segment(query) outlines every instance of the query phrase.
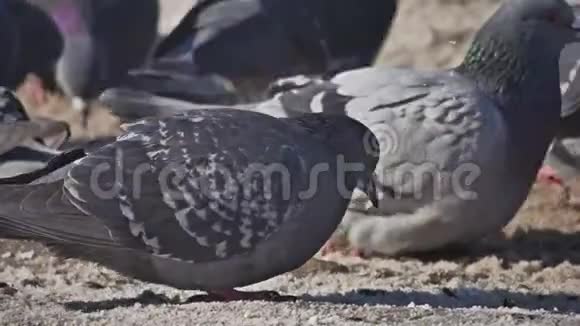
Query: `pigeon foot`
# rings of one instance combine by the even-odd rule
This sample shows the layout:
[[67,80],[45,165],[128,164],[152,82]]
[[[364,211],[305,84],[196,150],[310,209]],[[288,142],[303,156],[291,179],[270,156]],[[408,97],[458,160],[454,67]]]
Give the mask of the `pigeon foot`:
[[564,185],[564,181],[562,179],[554,169],[548,166],[543,166],[539,171],[537,175],[537,181],[546,183],[551,184],[562,186]]
[[320,255],[323,257],[335,253],[340,253],[345,256],[358,258],[365,259],[369,259],[371,255],[366,252],[362,249],[351,247],[344,248],[344,246],[339,246],[329,240],[322,248],[320,251]]
[[325,244],[320,250],[320,255],[322,256],[326,256],[330,254],[334,253],[338,251],[337,244],[330,240],[325,243]]

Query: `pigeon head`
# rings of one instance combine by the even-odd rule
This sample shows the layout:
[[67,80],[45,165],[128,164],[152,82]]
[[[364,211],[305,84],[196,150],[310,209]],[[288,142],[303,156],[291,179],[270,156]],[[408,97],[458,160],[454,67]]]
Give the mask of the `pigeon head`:
[[504,0],[503,4],[478,32],[463,62],[455,71],[473,81],[481,92],[486,93],[500,111],[510,132],[514,155],[541,161],[550,142],[557,130],[561,111],[561,97],[559,67],[560,54],[566,45],[578,39],[574,9],[564,0]]
[[546,43],[551,43],[557,52],[566,43],[576,40],[576,17],[573,9],[569,3],[564,0],[511,0],[506,2],[499,12],[495,19],[504,20],[512,20],[515,26],[527,35],[531,39],[538,39]]
[[12,123],[16,121],[20,121],[29,120],[29,119],[23,106],[13,93],[4,87],[0,87],[0,124],[7,123]]
[[559,97],[559,76],[558,65],[560,54],[566,44],[578,39],[575,16],[572,7],[564,0],[504,0],[503,4],[478,32],[462,64],[457,70],[474,79],[482,89],[497,99],[501,107],[521,107],[525,103],[513,103],[524,98],[524,94],[538,92],[550,97]]
[[377,206],[378,202],[375,183],[376,179],[373,172],[378,162],[379,157],[374,149],[378,141],[376,137],[371,130],[361,123],[347,116],[339,115],[315,114],[306,114],[297,118],[292,118],[301,128],[305,129],[330,147],[336,152],[339,172],[343,171],[345,177],[344,184],[349,192],[358,188],[366,193],[374,205]]

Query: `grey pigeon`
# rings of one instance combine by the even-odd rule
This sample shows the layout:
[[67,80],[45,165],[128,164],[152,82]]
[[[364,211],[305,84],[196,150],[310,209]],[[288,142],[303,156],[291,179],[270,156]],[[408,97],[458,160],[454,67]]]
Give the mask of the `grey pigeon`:
[[560,63],[560,67],[562,98],[562,118],[561,123],[553,143],[550,148],[543,166],[538,175],[539,181],[545,181],[567,187],[572,178],[576,177],[580,172],[580,79],[578,75],[580,67],[580,44],[574,43],[569,46],[563,51]]
[[[225,300],[278,298],[275,293],[239,293],[232,288],[259,282],[299,267],[315,254],[338,226],[349,203],[352,190],[357,186],[372,192],[372,174],[378,157],[366,151],[363,140],[375,137],[364,125],[348,117],[311,114],[299,118],[279,119],[257,113],[224,109],[220,110],[200,110],[167,118],[142,120],[127,127],[126,133],[107,145],[70,164],[63,178],[50,181],[34,181],[31,185],[0,185],[0,237],[38,240],[45,243],[62,255],[97,262],[129,276],[182,289],[200,289]],[[66,165],[54,172],[62,172]]]
[[179,24],[156,48],[153,67],[163,70],[188,72],[192,75],[218,75],[233,81],[239,91],[250,99],[260,95],[269,83],[277,78],[299,74],[324,74],[368,65],[373,62],[387,34],[396,11],[397,0],[296,0],[292,1],[280,0],[201,0],[196,3]]
[[30,120],[27,115],[22,105],[14,95],[6,89],[0,87],[0,178],[6,178],[33,171],[45,167],[49,162],[60,154],[58,148],[65,143],[70,134],[67,123],[43,119]]
[[[549,145],[557,130],[561,103],[559,84],[558,59],[565,44],[578,39],[573,9],[564,0],[507,0],[477,34],[462,64],[455,69],[429,72],[381,67],[367,68],[344,72],[327,81],[297,77],[277,83],[272,90],[280,92],[274,99],[257,106],[240,107],[280,117],[299,115],[305,112],[321,112],[331,114],[345,114],[360,121],[376,134],[380,144],[368,143],[368,147],[381,154],[377,170],[381,197],[378,209],[370,207],[365,196],[356,195],[342,225],[351,243],[366,253],[378,253],[390,255],[434,250],[450,244],[468,242],[498,230],[511,220],[526,198]],[[137,100],[132,96],[125,100],[109,95],[108,100],[113,107]],[[182,104],[182,109],[188,109],[193,105]]]

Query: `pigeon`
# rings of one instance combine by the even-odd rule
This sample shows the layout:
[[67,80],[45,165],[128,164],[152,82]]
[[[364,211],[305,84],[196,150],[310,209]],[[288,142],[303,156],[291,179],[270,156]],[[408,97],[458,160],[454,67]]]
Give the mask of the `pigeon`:
[[[57,85],[55,72],[56,64],[62,52],[63,40],[54,21],[41,9],[22,0],[3,0],[0,5],[0,12],[5,13],[6,17],[0,14],[0,18],[3,29],[2,34],[9,33],[9,38],[2,42],[2,56],[6,55],[5,51],[13,54],[9,55],[17,60],[2,61],[0,71],[6,70],[0,77],[0,85],[12,89],[16,89],[25,81],[27,74],[32,73],[39,77],[45,89],[53,91],[57,89]],[[4,25],[11,25],[5,30]]]
[[562,119],[555,138],[549,150],[545,160],[544,165],[538,174],[538,181],[557,185],[564,188],[567,188],[571,180],[579,174],[580,164],[580,111],[580,80],[577,76],[580,65],[580,45],[575,43],[564,49],[561,57],[560,66],[561,85],[562,95]]
[[299,0],[295,1],[275,0],[242,0],[238,1],[216,0],[202,0],[197,2],[178,25],[159,45],[155,51],[152,67],[159,70],[187,72],[192,75],[217,75],[231,80],[243,97],[250,101],[261,96],[265,87],[277,78],[300,74],[326,74],[372,64],[384,41],[396,12],[397,0],[368,0],[363,2],[354,0]]
[[45,167],[50,161],[61,154],[58,149],[65,143],[70,135],[68,125],[63,122],[41,119],[30,120],[19,100],[9,90],[0,87],[0,139],[0,178],[9,178]]
[[[60,167],[54,165],[51,174],[27,184],[3,184],[0,188],[0,237],[41,241],[61,255],[96,262],[124,274],[144,281],[168,285],[176,288],[204,290],[219,300],[237,300],[278,299],[278,295],[272,292],[244,293],[233,289],[262,281],[299,267],[314,255],[336,229],[349,203],[353,188],[358,187],[374,198],[373,174],[378,158],[366,150],[363,140],[375,137],[364,125],[346,116],[309,114],[296,118],[278,119],[262,114],[224,108],[199,110],[160,119],[152,118],[138,121],[126,127],[126,131],[114,141],[75,159]],[[60,177],[49,178],[56,172]]]
[[56,77],[62,89],[68,95],[80,99],[92,99],[107,87],[115,86],[123,80],[129,70],[142,66],[145,62],[157,39],[157,28],[160,10],[158,0],[127,1],[119,0],[55,0],[51,1],[39,0],[28,0],[40,7],[51,16],[64,40],[62,52],[57,65]]
[[[506,0],[477,33],[461,65],[453,69],[438,71],[422,71],[384,67],[369,67],[342,72],[330,79],[299,76],[280,81],[272,86],[273,98],[257,105],[239,107],[240,110],[250,110],[278,117],[291,117],[309,112],[346,115],[363,123],[377,136],[379,143],[368,142],[366,146],[380,155],[376,170],[379,199],[378,207],[371,205],[364,194],[356,193],[341,225],[350,243],[364,254],[400,255],[432,251],[451,245],[471,242],[501,228],[511,220],[527,197],[547,150],[558,128],[561,103],[558,66],[560,53],[566,44],[578,39],[577,23],[572,8],[563,0]],[[125,103],[137,101],[131,93],[109,92],[106,99],[111,107],[120,106],[132,111]],[[182,109],[190,109],[193,105],[182,105]]]

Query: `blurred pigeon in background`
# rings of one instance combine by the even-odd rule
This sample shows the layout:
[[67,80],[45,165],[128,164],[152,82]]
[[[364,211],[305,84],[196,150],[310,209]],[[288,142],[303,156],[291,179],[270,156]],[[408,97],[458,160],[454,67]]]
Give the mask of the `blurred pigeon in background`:
[[[272,292],[245,293],[232,288],[259,282],[299,267],[312,257],[336,229],[348,205],[352,191],[357,186],[366,189],[377,161],[377,157],[366,151],[363,140],[375,137],[364,125],[348,117],[311,114],[296,119],[277,119],[263,114],[225,109],[196,111],[164,119],[148,119],[133,124],[115,141],[72,163],[64,178],[47,183],[36,181],[29,185],[0,185],[0,237],[40,240],[62,255],[97,262],[131,277],[184,289],[200,289],[209,292],[218,300],[285,299]],[[357,166],[345,174],[339,158]],[[319,170],[315,192],[311,187],[311,173]],[[96,169],[101,172],[94,178]]]
[[30,120],[18,99],[7,89],[0,87],[0,178],[6,178],[33,171],[42,168],[51,160],[60,154],[58,150],[66,141],[69,136],[69,130],[66,123],[44,119]]
[[[378,209],[372,209],[363,195],[354,199],[343,223],[349,240],[356,247],[368,253],[396,254],[434,250],[449,244],[472,241],[502,228],[515,214],[527,196],[558,126],[561,101],[559,85],[558,62],[561,50],[568,43],[578,39],[573,10],[562,0],[507,0],[477,34],[462,64],[453,70],[428,72],[405,69],[367,68],[341,73],[329,81],[298,77],[279,82],[273,89],[286,90],[273,99],[256,106],[243,106],[238,109],[252,110],[280,117],[294,116],[309,112],[345,114],[362,122],[376,134],[380,144],[368,144],[380,157],[377,170],[382,196]],[[133,93],[111,92],[103,95],[113,108],[138,100]],[[196,109],[194,104],[180,103],[182,109]],[[159,100],[165,107],[169,103]]]
[[39,8],[21,0],[3,0],[0,4],[0,10],[4,15],[0,14],[1,25],[6,27],[6,31],[3,27],[2,35],[11,35],[2,42],[2,55],[8,55],[14,59],[0,62],[2,74],[0,78],[0,85],[15,90],[26,81],[27,75],[33,74],[39,79],[39,88],[54,91],[58,88],[55,76],[56,64],[62,52],[63,40],[55,23],[48,15]]
[[12,72],[16,64],[18,47],[16,42],[17,40],[17,30],[6,2],[0,2],[0,43],[2,46],[2,51],[0,51],[0,84],[8,84],[13,74]]
[[[202,0],[197,3],[174,30],[160,43],[155,52],[152,69],[165,72],[163,78],[157,82],[157,86],[149,85],[149,91],[171,88],[162,85],[167,82],[175,82],[170,74],[197,76],[208,78],[225,78],[232,82],[242,99],[247,101],[262,97],[267,85],[277,78],[299,74],[320,75],[372,64],[387,34],[396,11],[396,0],[367,0],[362,2],[355,0],[298,0],[294,1],[276,0]],[[221,88],[225,94],[229,86],[224,84]],[[209,80],[216,84],[218,89],[221,81]]]
[[58,64],[57,77],[63,90],[70,96],[82,99],[93,99],[104,89],[118,85],[125,77],[127,72],[144,64],[157,39],[157,31],[159,16],[159,4],[157,0],[27,0],[45,9],[54,20],[64,38],[64,45],[63,52]]

